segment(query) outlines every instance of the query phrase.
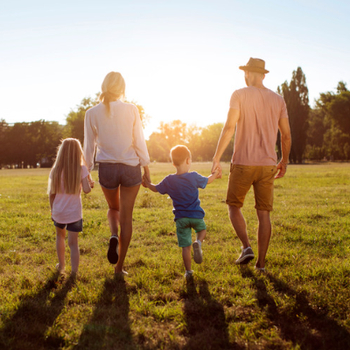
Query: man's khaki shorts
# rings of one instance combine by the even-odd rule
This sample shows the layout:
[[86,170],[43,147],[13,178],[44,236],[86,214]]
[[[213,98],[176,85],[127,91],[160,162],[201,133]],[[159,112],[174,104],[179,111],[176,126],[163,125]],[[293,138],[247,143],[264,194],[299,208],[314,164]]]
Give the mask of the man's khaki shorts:
[[255,198],[255,208],[258,210],[272,211],[273,207],[273,198],[274,178],[277,172],[277,166],[255,166],[235,165],[231,164],[226,203],[231,206],[242,207],[244,202],[245,197],[251,186],[253,185]]

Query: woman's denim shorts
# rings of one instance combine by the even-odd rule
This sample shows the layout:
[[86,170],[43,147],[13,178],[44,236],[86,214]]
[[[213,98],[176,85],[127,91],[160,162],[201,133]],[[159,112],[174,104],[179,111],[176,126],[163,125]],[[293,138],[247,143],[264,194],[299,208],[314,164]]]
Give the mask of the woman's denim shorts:
[[141,165],[132,166],[120,163],[99,163],[99,182],[101,186],[107,189],[117,189],[120,185],[126,187],[131,187],[142,184]]

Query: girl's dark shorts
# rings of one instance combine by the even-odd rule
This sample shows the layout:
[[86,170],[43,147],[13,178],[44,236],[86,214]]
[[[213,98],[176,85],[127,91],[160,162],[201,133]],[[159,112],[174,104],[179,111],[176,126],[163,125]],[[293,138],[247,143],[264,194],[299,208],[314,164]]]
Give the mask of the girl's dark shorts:
[[68,231],[75,232],[82,232],[83,228],[83,219],[79,220],[79,221],[67,224],[63,224],[57,223],[57,222],[53,220],[55,226],[61,229],[65,229],[65,227]]
[[99,163],[99,182],[101,186],[107,189],[117,189],[120,185],[126,187],[131,187],[142,184],[141,165],[132,166],[120,163]]

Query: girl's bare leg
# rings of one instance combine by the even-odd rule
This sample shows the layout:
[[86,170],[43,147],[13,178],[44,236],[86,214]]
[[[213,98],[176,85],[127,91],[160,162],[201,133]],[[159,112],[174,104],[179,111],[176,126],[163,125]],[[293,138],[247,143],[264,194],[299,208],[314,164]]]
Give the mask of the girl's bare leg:
[[80,255],[78,243],[78,232],[76,232],[68,231],[68,244],[70,248],[71,263],[72,273],[76,274],[78,271]]
[[58,260],[58,269],[61,273],[62,272],[65,270],[65,243],[66,229],[63,229],[56,227],[56,248]]

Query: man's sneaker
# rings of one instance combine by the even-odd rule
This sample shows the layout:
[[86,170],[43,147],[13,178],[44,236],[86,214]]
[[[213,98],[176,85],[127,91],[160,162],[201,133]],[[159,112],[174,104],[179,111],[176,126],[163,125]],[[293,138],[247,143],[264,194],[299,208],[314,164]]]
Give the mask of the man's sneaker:
[[189,280],[193,278],[193,270],[189,270],[191,271],[186,271],[186,272],[184,276],[186,279],[187,280]]
[[118,247],[119,241],[117,236],[111,236],[110,239],[109,243],[109,247],[108,251],[107,256],[108,259],[111,264],[116,264],[118,261],[119,256],[118,255]]
[[201,243],[201,242],[196,240],[193,244],[193,248],[194,260],[197,264],[201,264],[203,260],[202,254]]
[[241,246],[242,252],[240,256],[236,261],[235,263],[238,264],[246,264],[253,259],[254,259],[254,254],[251,247],[246,247],[248,248],[244,249]]

